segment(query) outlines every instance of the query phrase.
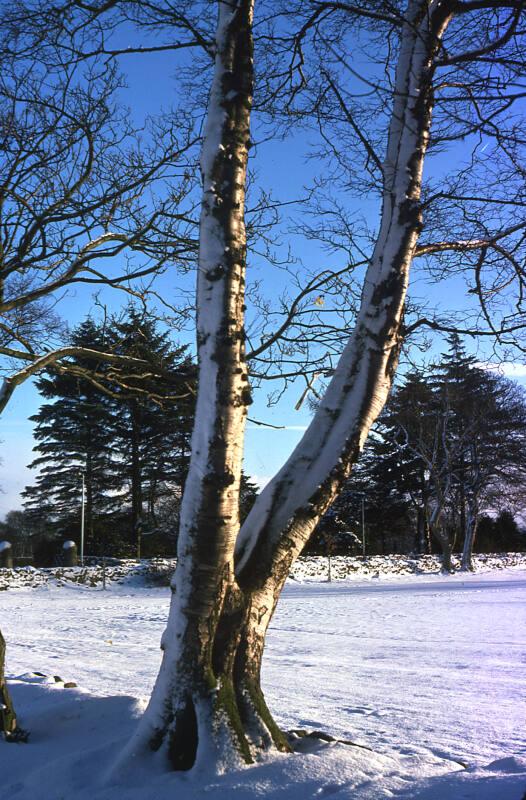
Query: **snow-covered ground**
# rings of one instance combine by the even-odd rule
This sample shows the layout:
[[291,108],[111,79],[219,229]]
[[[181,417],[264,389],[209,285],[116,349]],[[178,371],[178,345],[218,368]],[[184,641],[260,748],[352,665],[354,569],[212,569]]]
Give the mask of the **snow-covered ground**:
[[[276,757],[226,776],[162,773],[155,763],[141,763],[119,784],[102,785],[102,778],[133,729],[155,677],[160,659],[159,642],[166,618],[169,594],[167,588],[145,588],[139,584],[113,585],[109,592],[68,582],[60,587],[51,582],[37,589],[15,589],[0,593],[0,625],[8,644],[7,673],[21,723],[31,731],[29,745],[0,743],[0,798],[12,800],[187,800],[205,797],[215,800],[261,798],[289,800],[335,796],[340,800],[468,800],[523,800],[526,790],[525,692],[526,632],[526,570],[516,568],[476,575],[398,577],[388,580],[358,580],[333,583],[289,582],[272,626],[264,668],[264,681],[270,705],[283,727],[323,730],[361,746],[303,740],[298,754]],[[29,674],[36,672],[78,683],[78,688]]]

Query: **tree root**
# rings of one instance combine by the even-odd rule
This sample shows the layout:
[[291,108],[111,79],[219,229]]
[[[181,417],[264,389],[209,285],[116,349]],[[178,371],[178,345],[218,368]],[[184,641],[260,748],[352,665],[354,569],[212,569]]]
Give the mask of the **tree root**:
[[298,743],[298,740],[308,739],[315,740],[326,743],[336,743],[359,748],[374,752],[371,747],[354,742],[350,740],[337,738],[325,732],[315,730],[310,732],[303,729],[293,729],[287,733],[288,740],[293,750],[297,749],[295,745]]

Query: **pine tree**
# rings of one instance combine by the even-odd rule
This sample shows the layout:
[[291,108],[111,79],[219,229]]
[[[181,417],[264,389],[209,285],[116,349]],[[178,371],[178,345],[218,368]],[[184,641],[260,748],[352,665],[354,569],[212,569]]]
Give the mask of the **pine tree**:
[[[110,412],[110,398],[87,380],[66,373],[45,375],[39,378],[36,385],[43,398],[52,402],[44,403],[31,420],[36,423],[34,434],[37,444],[34,448],[39,454],[28,467],[40,469],[35,484],[24,489],[25,509],[40,517],[45,516],[54,534],[71,536],[80,519],[81,489],[83,473],[86,491],[85,511],[87,548],[92,550],[96,545],[95,520],[113,507],[114,502],[107,489],[112,470],[112,456],[113,433],[108,422]],[[103,344],[102,331],[92,320],[88,318],[71,335],[71,344],[99,350]],[[78,365],[94,372],[101,366],[90,359],[76,359]]]
[[[139,312],[131,306],[123,319],[112,321],[110,337],[112,348],[117,352],[144,360],[163,369],[172,378],[169,382],[140,375],[127,380],[127,389],[116,388],[117,398],[114,405],[115,448],[119,455],[116,465],[117,481],[121,488],[120,499],[129,504],[129,540],[140,558],[142,535],[159,529],[158,506],[169,498],[180,497],[188,468],[194,404],[195,367],[184,346],[174,347],[167,334],[160,331],[154,319],[147,314]],[[171,543],[175,542],[176,525],[174,520]],[[142,389],[142,394],[134,395],[133,388]]]
[[[157,528],[157,509],[166,495],[181,496],[188,465],[190,429],[193,415],[195,368],[184,347],[173,345],[166,334],[160,333],[154,320],[130,307],[122,318],[110,320],[110,325],[97,325],[89,319],[74,331],[71,343],[94,349],[111,347],[114,352],[133,356],[162,369],[165,379],[153,379],[149,367],[111,373],[107,366],[77,359],[72,364],[90,370],[96,380],[65,374],[44,376],[36,383],[43,397],[48,400],[34,417],[38,456],[30,466],[41,469],[35,483],[24,491],[26,508],[34,514],[45,515],[54,534],[73,536],[79,525],[81,475],[84,471],[86,490],[86,551],[94,554],[108,549],[110,537],[112,551],[139,555],[141,536]],[[169,550],[175,549],[175,519]]]
[[[333,532],[335,551],[357,550],[356,540],[360,541],[359,553],[363,550],[362,538],[365,534],[365,550],[367,554],[397,552],[418,547],[415,537],[410,535],[411,521],[411,505],[407,490],[408,479],[403,447],[391,437],[386,420],[380,420],[367,440],[359,463],[327,516],[334,527],[338,524],[338,531]],[[321,552],[320,541],[325,535],[326,517],[322,521],[312,540],[311,547]]]
[[454,458],[451,467],[451,516],[456,516],[462,546],[462,569],[471,569],[472,554],[481,511],[495,490],[504,491],[517,484],[523,484],[526,477],[526,397],[521,387],[494,371],[481,368],[473,357],[467,355],[459,337],[455,335],[449,337],[449,351],[444,355],[436,369],[437,387],[449,412],[447,435]]
[[369,535],[375,529],[379,549],[394,548],[392,534],[411,508],[416,522],[416,544],[420,552],[431,552],[432,538],[442,551],[444,568],[451,571],[453,549],[462,547],[462,568],[470,569],[478,522],[483,509],[495,508],[495,494],[508,495],[524,486],[526,478],[526,397],[522,388],[492,370],[484,369],[466,351],[459,337],[455,335],[448,338],[449,348],[436,365],[409,373],[402,384],[394,388],[387,404],[365,446],[361,460],[334,507],[340,515],[349,519],[356,518],[360,492],[367,497]]

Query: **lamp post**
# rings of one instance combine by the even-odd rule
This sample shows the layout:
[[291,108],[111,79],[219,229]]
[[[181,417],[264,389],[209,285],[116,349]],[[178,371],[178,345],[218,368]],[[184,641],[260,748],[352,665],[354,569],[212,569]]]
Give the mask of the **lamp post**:
[[428,487],[431,476],[431,471],[427,466],[423,471],[423,487],[422,496],[424,516],[423,523],[423,527],[421,533],[420,549],[422,554],[430,553],[430,542],[429,520],[428,499]]
[[80,561],[82,566],[84,566],[84,549],[85,527],[85,471],[81,470],[82,487],[81,490],[81,531],[80,554]]

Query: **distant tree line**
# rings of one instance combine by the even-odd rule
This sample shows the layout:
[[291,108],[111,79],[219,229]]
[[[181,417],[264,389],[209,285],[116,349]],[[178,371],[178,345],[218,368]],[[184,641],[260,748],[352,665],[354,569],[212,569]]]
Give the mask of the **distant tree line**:
[[361,537],[362,504],[365,508],[367,552],[441,552],[446,570],[451,568],[452,551],[461,551],[463,568],[470,569],[472,552],[526,550],[526,536],[515,519],[524,509],[526,478],[526,395],[522,387],[492,369],[488,369],[467,354],[459,336],[450,335],[448,352],[434,366],[412,370],[392,392],[388,402],[365,446],[362,459],[331,510],[323,519],[310,544],[311,550],[342,549],[349,545],[348,530]]
[[[79,539],[82,474],[85,482],[85,521],[86,553],[93,555],[174,555],[179,507],[188,466],[195,397],[195,366],[185,347],[173,344],[151,315],[130,306],[125,314],[97,324],[90,317],[71,333],[71,344],[94,351],[102,347],[153,365],[155,377],[146,369],[116,374],[114,366],[81,357],[74,360],[75,369],[39,378],[36,385],[46,401],[34,417],[37,456],[30,466],[39,470],[35,482],[24,490],[24,511],[11,511],[0,525],[0,537],[13,540],[19,560],[36,555],[39,562],[49,559],[58,539]],[[521,386],[469,357],[458,335],[450,335],[448,350],[436,364],[412,370],[394,390],[365,446],[362,459],[334,505],[317,527],[306,550],[312,553],[361,553],[364,533],[366,553],[414,552],[443,554],[445,569],[451,569],[452,552],[461,550],[463,567],[471,568],[471,553],[526,550],[526,532],[519,527],[526,488],[526,395]],[[257,487],[243,475],[240,510],[244,518],[257,494]]]

